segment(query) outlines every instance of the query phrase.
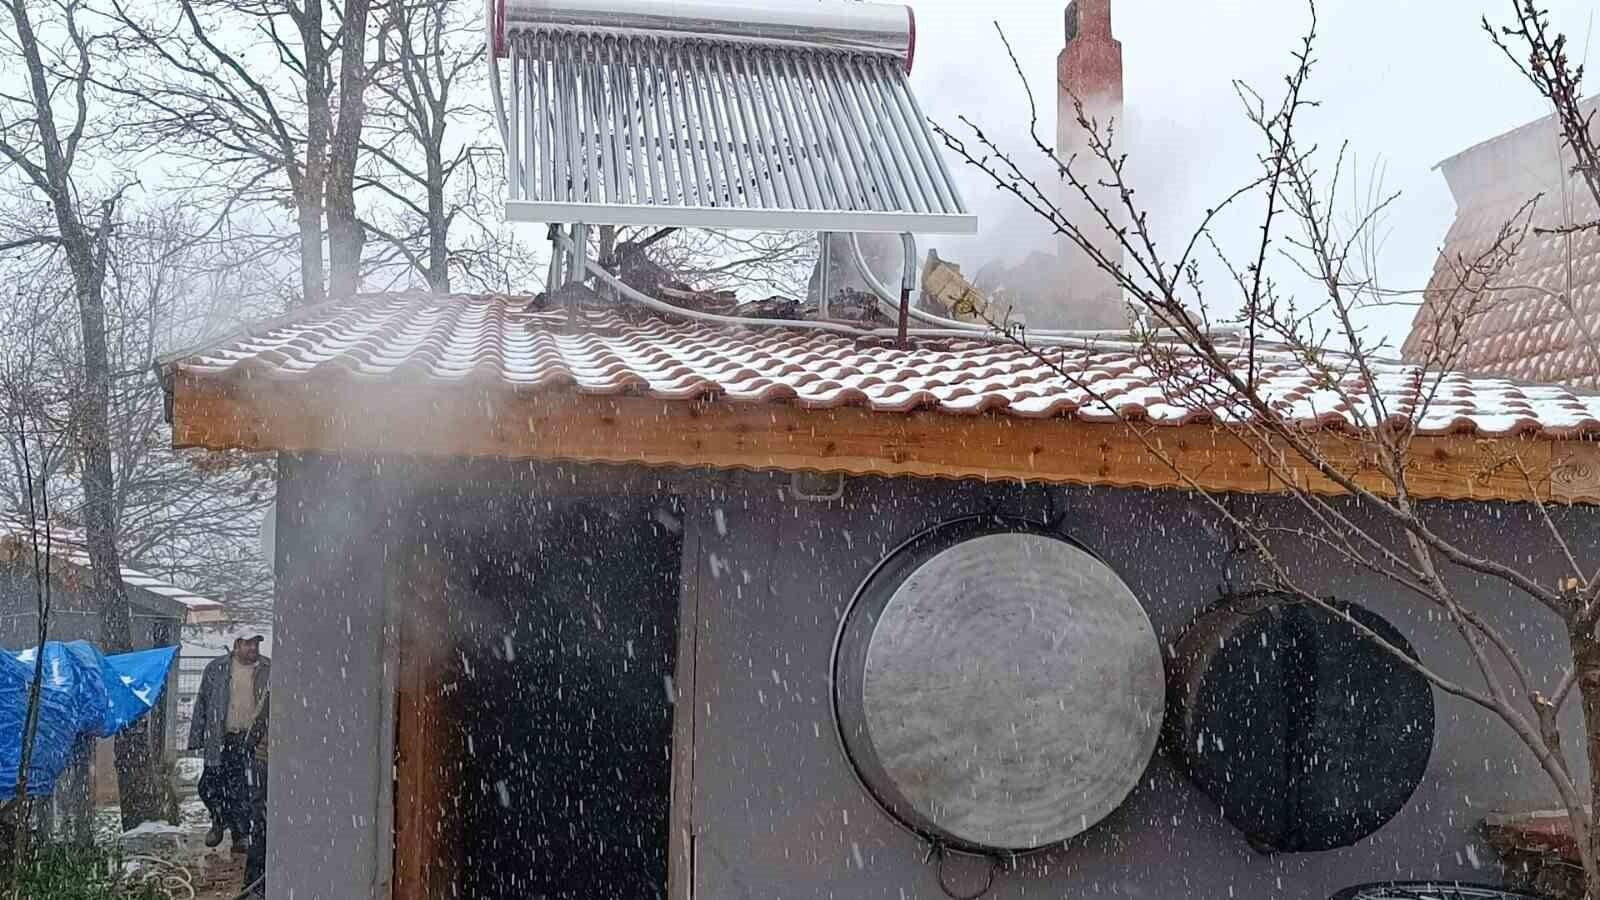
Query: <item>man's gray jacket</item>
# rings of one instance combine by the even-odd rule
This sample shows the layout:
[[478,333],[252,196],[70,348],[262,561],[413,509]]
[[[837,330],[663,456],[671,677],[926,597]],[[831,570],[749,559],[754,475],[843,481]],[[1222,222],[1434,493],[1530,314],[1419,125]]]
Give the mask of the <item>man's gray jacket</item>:
[[[232,657],[231,652],[214,659],[203,670],[200,688],[195,700],[190,726],[188,750],[203,750],[205,765],[219,765],[231,693]],[[253,695],[258,709],[269,684],[270,659],[260,656],[254,671]]]

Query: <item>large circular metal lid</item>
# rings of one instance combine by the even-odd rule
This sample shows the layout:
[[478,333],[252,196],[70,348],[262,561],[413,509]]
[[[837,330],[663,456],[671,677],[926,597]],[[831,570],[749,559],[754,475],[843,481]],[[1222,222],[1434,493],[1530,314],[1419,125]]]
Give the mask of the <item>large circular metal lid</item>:
[[981,851],[1023,852],[1059,843],[1089,828],[1117,807],[1141,778],[1157,742],[1164,704],[1164,677],[1158,641],[1138,599],[1106,564],[1076,544],[1021,524],[986,518],[953,522],[916,537],[885,560],[862,587],[844,620],[835,653],[835,701],[841,740],[864,784],[886,809],[908,827],[943,843]]

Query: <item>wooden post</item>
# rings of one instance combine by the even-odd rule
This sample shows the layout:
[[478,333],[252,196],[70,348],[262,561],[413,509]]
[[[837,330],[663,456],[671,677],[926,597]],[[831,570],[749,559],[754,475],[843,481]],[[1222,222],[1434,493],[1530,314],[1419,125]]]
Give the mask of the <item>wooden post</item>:
[[696,690],[697,637],[700,625],[699,612],[700,521],[697,512],[686,516],[679,511],[684,523],[678,628],[674,684],[671,800],[669,824],[668,900],[691,900],[694,893],[696,823],[693,811],[694,738]]
[[[175,693],[177,689],[177,675],[178,665],[176,657],[168,671],[165,685],[160,702],[151,710],[150,740],[151,752],[159,770],[174,759],[169,712],[175,710]],[[149,647],[167,647],[174,642],[175,620],[162,619],[151,623]]]
[[422,556],[415,541],[407,541],[397,568],[407,576],[395,580],[401,599],[400,643],[396,727],[396,779],[394,795],[394,900],[433,900],[447,896],[453,870],[454,820],[445,802],[453,787],[446,772],[454,767],[449,739],[454,727],[440,694],[438,658],[447,636],[447,612],[444,602],[445,581],[439,560]]

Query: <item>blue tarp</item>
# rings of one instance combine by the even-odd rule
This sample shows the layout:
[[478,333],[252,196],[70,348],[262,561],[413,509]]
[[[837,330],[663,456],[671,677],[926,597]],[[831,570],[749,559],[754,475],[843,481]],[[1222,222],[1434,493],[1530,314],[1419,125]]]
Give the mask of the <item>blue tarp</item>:
[[[150,711],[160,701],[167,675],[179,648],[175,646],[107,656],[85,641],[45,643],[38,726],[29,769],[29,796],[48,796],[70,760],[74,744],[80,739],[113,736]],[[21,754],[21,741],[36,658],[34,648],[18,652],[0,652],[0,800],[14,794]]]

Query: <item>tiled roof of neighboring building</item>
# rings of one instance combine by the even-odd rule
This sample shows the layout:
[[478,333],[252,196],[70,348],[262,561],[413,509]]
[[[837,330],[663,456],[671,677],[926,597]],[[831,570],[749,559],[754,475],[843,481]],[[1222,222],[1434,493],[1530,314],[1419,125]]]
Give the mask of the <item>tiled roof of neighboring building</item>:
[[[1402,350],[1403,358],[1414,363],[1429,357],[1429,343],[1460,352],[1453,365],[1465,371],[1533,382],[1565,384],[1589,392],[1600,388],[1600,230],[1587,229],[1568,234],[1539,233],[1534,229],[1595,221],[1600,215],[1593,196],[1559,159],[1560,138],[1552,120],[1533,122],[1468,150],[1440,164],[1459,206],[1425,296]],[[1459,316],[1462,294],[1457,290],[1463,269],[1491,248],[1507,224],[1519,220],[1531,224],[1520,245],[1490,282],[1494,289],[1480,312],[1455,326],[1451,306]],[[1530,211],[1523,206],[1538,197]]]
[[[887,414],[929,409],[957,416],[987,412],[1030,418],[1069,417],[1095,423],[1133,417],[1168,426],[1227,419],[1239,415],[1202,382],[1165,367],[1159,375],[1128,345],[1101,341],[1047,351],[1069,379],[1023,347],[982,339],[916,339],[904,348],[889,342],[812,331],[712,326],[598,313],[577,329],[567,327],[562,313],[526,312],[526,297],[378,295],[325,304],[165,362],[166,370],[222,381],[336,382],[379,386],[492,384],[520,390],[566,390],[590,394],[639,394],[665,400],[715,399],[740,404],[787,402],[810,408],[855,406]],[[1429,373],[1394,362],[1375,367],[1376,388],[1389,417],[1413,421],[1422,434],[1535,435],[1558,438],[1600,434],[1600,397],[1576,395],[1565,388],[1522,384],[1501,378]],[[1375,420],[1359,377],[1352,373],[1334,386],[1296,362],[1267,356],[1259,369],[1266,393],[1286,416],[1312,427],[1371,425]]]

